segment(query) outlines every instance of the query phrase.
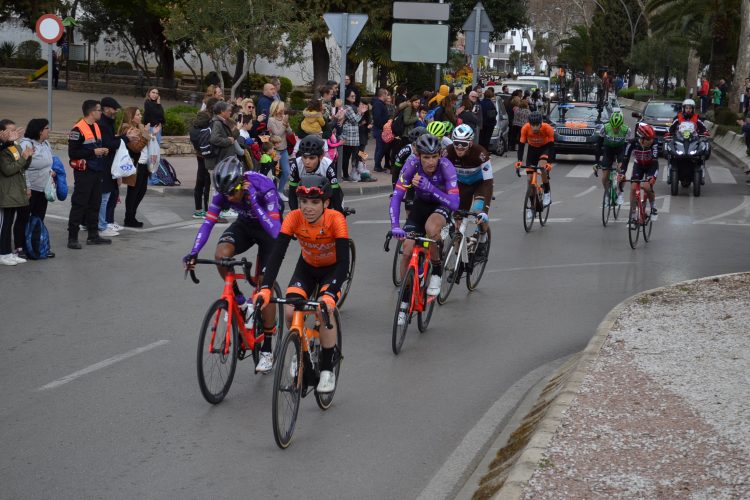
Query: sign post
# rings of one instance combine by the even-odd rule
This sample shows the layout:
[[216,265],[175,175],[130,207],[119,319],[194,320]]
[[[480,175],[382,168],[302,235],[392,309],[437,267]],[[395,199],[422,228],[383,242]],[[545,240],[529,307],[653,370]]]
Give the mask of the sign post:
[[48,44],[48,62],[47,66],[48,98],[48,118],[50,130],[52,128],[52,90],[54,70],[53,53],[53,45],[63,36],[64,30],[61,18],[53,14],[44,14],[37,20],[35,32],[38,38],[43,42]]
[[471,50],[472,60],[472,89],[476,85],[479,69],[479,56],[489,56],[489,37],[494,28],[481,1],[475,5],[475,6],[462,28],[465,35],[465,50]]

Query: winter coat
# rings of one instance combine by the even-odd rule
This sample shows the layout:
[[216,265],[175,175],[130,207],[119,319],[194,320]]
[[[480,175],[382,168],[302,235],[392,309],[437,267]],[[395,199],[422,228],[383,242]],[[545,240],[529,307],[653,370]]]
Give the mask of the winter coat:
[[229,139],[234,137],[234,133],[227,124],[227,123],[218,116],[214,116],[211,121],[211,136],[209,141],[216,150],[214,155],[210,158],[205,158],[205,165],[208,170],[213,170],[219,162],[228,157],[237,153],[233,142]]
[[25,175],[28,188],[34,191],[40,192],[44,192],[46,186],[50,177],[50,173],[52,165],[52,149],[47,141],[41,142],[27,138],[19,140],[19,151],[23,151],[26,147],[34,147],[34,153],[31,157],[31,161]]
[[322,134],[322,128],[325,124],[325,120],[322,113],[317,111],[310,111],[306,109],[302,112],[304,117],[301,123],[301,127],[302,131],[308,134],[316,134],[318,135]]
[[31,157],[24,159],[21,154],[23,150],[14,144],[10,144],[6,143],[0,153],[0,208],[11,208],[29,206],[29,199],[27,195],[27,190],[26,181],[24,177],[24,172],[29,166],[31,162]]

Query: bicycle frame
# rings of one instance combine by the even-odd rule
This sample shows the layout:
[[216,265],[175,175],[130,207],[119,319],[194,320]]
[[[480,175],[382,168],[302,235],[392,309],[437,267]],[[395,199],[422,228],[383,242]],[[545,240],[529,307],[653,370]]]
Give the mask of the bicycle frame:
[[[541,201],[543,194],[543,189],[542,184],[540,181],[541,175],[540,171],[543,168],[541,167],[524,166],[526,167],[520,167],[527,170],[527,175],[529,178],[528,186],[534,188],[536,193],[536,206],[535,208],[537,212],[540,212],[543,208]],[[528,171],[533,169],[533,173]]]
[[635,180],[629,180],[632,184],[631,191],[631,200],[634,194],[635,195],[637,204],[638,216],[638,222],[641,226],[646,224],[645,202],[646,190],[642,187],[642,183],[647,181]]
[[419,276],[419,266],[420,254],[422,257],[422,277],[429,276],[430,264],[430,252],[429,248],[432,240],[416,237],[412,253],[407,269],[411,268],[414,269],[417,279],[413,280],[413,286],[410,301],[410,310],[416,312],[424,312],[427,303],[435,299],[435,297],[431,297],[426,300],[421,292],[422,287]]

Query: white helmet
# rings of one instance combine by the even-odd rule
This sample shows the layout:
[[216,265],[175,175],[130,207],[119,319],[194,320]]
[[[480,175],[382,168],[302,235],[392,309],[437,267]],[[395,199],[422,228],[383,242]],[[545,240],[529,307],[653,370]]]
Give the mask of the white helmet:
[[694,109],[696,104],[695,101],[693,99],[687,98],[682,103],[683,108],[686,106],[692,106]]
[[473,129],[469,125],[465,124],[461,124],[452,131],[451,138],[454,141],[465,141],[469,142],[473,141],[475,135]]

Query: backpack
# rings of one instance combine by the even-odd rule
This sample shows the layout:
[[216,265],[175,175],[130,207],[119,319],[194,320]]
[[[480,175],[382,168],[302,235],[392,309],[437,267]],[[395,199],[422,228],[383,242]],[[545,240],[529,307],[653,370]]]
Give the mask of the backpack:
[[39,216],[32,215],[25,229],[25,251],[28,257],[34,260],[46,259],[51,249],[48,230]]
[[435,120],[435,116],[439,110],[442,111],[442,106],[437,106],[430,110],[429,110],[424,119],[425,122],[429,122],[433,120]]
[[174,168],[165,158],[160,158],[159,164],[157,169],[152,176],[152,185],[171,186],[177,186],[181,185]]
[[398,137],[402,137],[405,132],[404,114],[404,110],[400,110],[402,111],[398,112],[392,121],[391,126],[391,130],[394,136]]
[[217,152],[213,145],[210,142],[211,132],[211,128],[210,124],[207,128],[200,129],[197,135],[197,152],[204,158],[211,158],[215,156]]
[[392,131],[392,120],[388,120],[383,127],[381,134],[381,138],[383,142],[387,144],[391,143],[394,139],[394,135]]

